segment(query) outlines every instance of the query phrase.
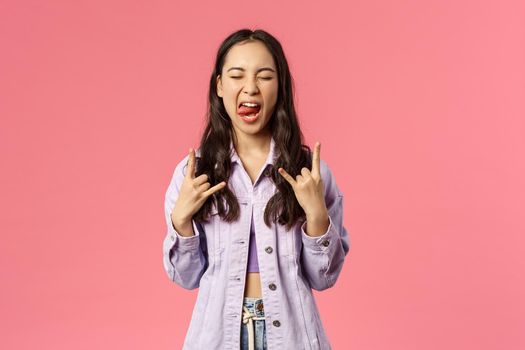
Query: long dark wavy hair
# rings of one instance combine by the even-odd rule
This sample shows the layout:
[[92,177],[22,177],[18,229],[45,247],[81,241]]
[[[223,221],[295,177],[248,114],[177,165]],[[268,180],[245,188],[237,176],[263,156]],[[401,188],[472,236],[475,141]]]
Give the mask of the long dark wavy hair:
[[[241,29],[231,34],[223,41],[218,50],[215,63],[214,70],[211,74],[208,97],[206,124],[200,143],[200,154],[196,159],[196,170],[195,175],[208,174],[208,180],[212,186],[222,181],[228,181],[232,171],[231,162],[230,145],[233,135],[233,127],[222,100],[217,94],[216,88],[217,76],[221,74],[227,53],[232,46],[238,43],[257,40],[263,43],[272,55],[277,67],[278,85],[278,95],[274,111],[269,121],[269,128],[275,141],[274,166],[269,165],[269,171],[263,172],[275,185],[277,190],[267,203],[264,214],[265,224],[270,228],[270,221],[276,221],[290,229],[298,220],[306,218],[304,211],[298,202],[291,186],[277,171],[280,166],[295,178],[304,166],[311,170],[311,148],[303,144],[303,135],[300,129],[294,105],[294,92],[293,81],[286,58],[281,45],[278,40],[264,30]],[[208,221],[212,207],[216,205],[218,214],[224,221],[231,222],[237,220],[240,214],[239,202],[228,185],[208,198],[192,219],[199,221]]]

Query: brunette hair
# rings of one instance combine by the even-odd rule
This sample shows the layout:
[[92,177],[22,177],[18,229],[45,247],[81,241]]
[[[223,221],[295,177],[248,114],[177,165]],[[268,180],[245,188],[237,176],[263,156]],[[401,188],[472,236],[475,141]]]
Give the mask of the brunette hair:
[[[239,43],[258,41],[262,42],[272,55],[276,65],[278,81],[278,95],[273,114],[268,123],[275,142],[274,163],[263,175],[270,177],[277,190],[267,203],[264,214],[265,224],[270,228],[270,220],[277,221],[289,229],[295,224],[297,220],[306,218],[304,211],[298,202],[291,186],[277,171],[280,166],[295,178],[304,166],[311,170],[311,150],[307,145],[303,145],[303,139],[294,105],[294,92],[293,81],[286,58],[281,45],[277,39],[264,30],[241,29],[229,35],[222,43],[217,52],[214,69],[210,78],[207,109],[206,124],[200,143],[200,155],[196,157],[196,168],[195,175],[208,174],[208,180],[212,186],[222,181],[228,181],[232,170],[231,164],[230,143],[233,138],[233,127],[222,100],[217,94],[217,76],[221,75],[226,56],[232,46]],[[207,199],[198,212],[192,218],[197,221],[208,221],[212,208],[215,204],[218,214],[223,220],[230,222],[237,220],[240,214],[240,207],[237,199],[229,187],[226,186]]]

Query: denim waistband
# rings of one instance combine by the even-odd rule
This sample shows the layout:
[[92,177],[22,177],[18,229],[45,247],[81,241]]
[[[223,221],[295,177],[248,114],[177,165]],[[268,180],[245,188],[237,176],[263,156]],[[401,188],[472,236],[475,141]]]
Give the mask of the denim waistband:
[[264,317],[264,310],[263,299],[261,298],[253,298],[245,297],[243,301],[243,306],[244,306],[248,309],[250,313],[255,315],[257,317]]

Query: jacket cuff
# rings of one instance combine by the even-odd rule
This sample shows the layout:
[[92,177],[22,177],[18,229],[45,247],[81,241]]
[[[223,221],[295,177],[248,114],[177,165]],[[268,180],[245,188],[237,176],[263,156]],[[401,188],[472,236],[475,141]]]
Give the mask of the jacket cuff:
[[329,249],[331,241],[338,238],[338,232],[334,229],[335,227],[333,223],[330,215],[328,215],[329,221],[329,225],[326,232],[320,236],[312,236],[308,235],[305,231],[305,226],[306,228],[307,221],[303,222],[301,226],[302,239],[303,245],[310,249],[317,251],[325,251]]
[[168,226],[168,231],[169,239],[171,242],[173,248],[177,248],[177,250],[183,251],[187,251],[194,250],[199,247],[200,241],[200,236],[199,238],[200,233],[198,229],[194,220],[192,218],[192,223],[194,235],[192,236],[183,236],[177,231],[175,229],[172,224]]

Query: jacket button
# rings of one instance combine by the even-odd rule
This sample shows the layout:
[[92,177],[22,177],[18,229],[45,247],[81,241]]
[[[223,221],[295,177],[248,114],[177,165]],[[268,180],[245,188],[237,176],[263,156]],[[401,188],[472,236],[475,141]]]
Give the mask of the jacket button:
[[274,283],[270,283],[269,285],[269,289],[272,290],[276,290],[276,285]]
[[174,241],[175,239],[175,237],[174,236],[170,236],[171,241]]
[[323,240],[322,243],[323,246],[327,247],[329,244],[329,240]]
[[278,320],[274,320],[273,323],[274,326],[276,327],[280,327],[281,324],[280,323]]
[[272,253],[273,250],[272,247],[269,246],[265,248],[265,250],[268,254]]

